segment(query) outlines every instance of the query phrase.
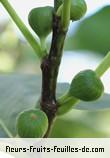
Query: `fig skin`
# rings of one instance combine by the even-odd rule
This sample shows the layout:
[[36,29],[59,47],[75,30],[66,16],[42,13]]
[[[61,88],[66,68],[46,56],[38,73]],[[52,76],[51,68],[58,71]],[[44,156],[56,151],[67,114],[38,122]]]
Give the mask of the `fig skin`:
[[71,1],[71,5],[70,18],[73,22],[74,21],[81,19],[85,14],[87,10],[87,6],[85,0],[73,0]]
[[86,101],[92,101],[96,100],[100,97],[101,97],[104,91],[104,87],[102,82],[99,77],[98,77],[94,71],[90,70],[86,70],[79,72],[73,79],[71,83],[71,85],[69,91],[69,95],[72,96],[73,96],[81,100]]
[[[70,16],[70,20],[75,21],[80,20],[85,14],[87,10],[87,6],[85,0],[71,0]],[[63,0],[62,1],[62,6],[61,4],[58,10],[60,11],[58,11],[60,16],[63,8]]]
[[44,6],[46,7],[41,7],[32,9],[29,14],[28,16],[28,20],[31,27],[34,31],[39,37],[40,38],[45,38],[50,34],[52,30],[53,16],[53,7],[49,6]]
[[48,119],[45,113],[42,111],[38,109],[34,109],[30,110],[24,111],[20,113],[17,119],[17,131],[19,136],[23,138],[40,138],[44,136],[48,128]]

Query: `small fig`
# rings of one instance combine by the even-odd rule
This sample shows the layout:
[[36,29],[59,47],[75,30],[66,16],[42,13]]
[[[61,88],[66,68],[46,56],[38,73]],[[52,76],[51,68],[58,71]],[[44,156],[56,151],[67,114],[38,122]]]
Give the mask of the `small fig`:
[[70,17],[72,21],[75,21],[81,19],[85,14],[87,10],[87,6],[85,0],[72,0],[71,3]]
[[47,36],[52,30],[53,14],[53,7],[47,6],[45,7],[41,7],[32,9],[29,14],[28,19],[30,25],[35,32],[39,37],[40,38],[46,38]]
[[72,96],[73,96],[81,100],[86,101],[92,101],[97,99],[102,95],[104,91],[104,87],[103,84],[100,79],[96,74],[94,71],[90,70],[84,70],[86,71],[82,71],[77,74],[73,79],[71,83],[71,85],[69,91],[69,95]]
[[43,111],[35,109],[33,109],[31,110],[25,111],[20,113],[18,118],[17,119],[17,127],[18,135],[23,138],[39,138],[44,136],[48,128],[48,119],[46,115]]

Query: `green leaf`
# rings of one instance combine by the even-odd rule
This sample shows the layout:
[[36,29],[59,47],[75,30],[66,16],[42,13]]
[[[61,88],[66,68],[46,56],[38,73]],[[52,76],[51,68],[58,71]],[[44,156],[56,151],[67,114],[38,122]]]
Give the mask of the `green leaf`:
[[19,112],[23,111],[25,109],[29,108],[33,108],[40,94],[40,92],[41,78],[34,75],[1,75],[0,78],[0,118],[4,123],[7,127],[14,135],[15,137],[16,131],[15,125],[16,121],[16,118]]
[[77,30],[67,41],[66,49],[71,49],[88,50],[98,52],[104,54],[106,54],[110,49],[110,19],[109,21],[110,17],[109,15],[110,11],[110,6],[105,6],[107,7],[104,7],[97,12],[95,13],[91,16],[85,19],[80,23],[78,28],[77,29]]
[[[36,104],[36,103],[40,96],[41,86],[41,77],[39,77],[35,75],[0,75],[0,119],[6,126],[11,133],[15,136],[16,134],[16,118],[18,114],[19,113],[24,110],[28,108],[34,108]],[[59,93],[57,94],[61,94],[62,90],[65,91],[67,88],[68,84],[61,84],[61,86],[58,86]],[[0,128],[0,137],[5,136],[6,134],[3,129]],[[4,132],[4,135],[3,134]]]
[[[10,133],[11,132],[15,137],[16,135],[16,118],[19,112],[20,112],[28,108],[34,108],[36,104],[36,103],[40,96],[41,82],[41,77],[39,77],[35,75],[0,75],[0,119],[4,125],[0,124],[0,137],[9,137]],[[74,107],[76,110],[74,108],[72,115],[69,113],[63,117],[59,118],[58,119],[55,124],[52,135],[50,136],[55,137],[72,137],[79,136],[81,131],[83,131],[83,135],[82,133],[81,136],[85,136],[87,134],[88,137],[93,135],[91,134],[94,133],[93,137],[94,136],[98,137],[103,135],[103,132],[101,133],[92,127],[90,123],[86,123],[89,118],[91,112],[89,112],[88,118],[86,118],[82,119],[82,114],[77,121],[77,117],[74,121],[73,116],[77,116],[78,116],[76,111],[85,110],[91,110],[110,109],[110,98],[108,94],[105,94],[101,99],[95,102],[87,103],[89,102],[82,102]],[[60,95],[65,92],[68,88],[69,84],[65,83],[63,84],[59,83],[57,89],[57,94]],[[63,128],[64,127],[69,130],[68,131],[62,130]],[[72,131],[74,128],[78,130],[73,133]],[[86,111],[81,111],[84,113],[84,117],[86,113]],[[94,121],[96,122],[97,117],[94,117],[95,119]],[[90,119],[93,115],[94,116],[92,112]],[[96,115],[97,116],[97,111],[96,113],[95,111]]]
[[110,120],[109,118],[110,114],[110,110],[108,111],[102,111],[92,112],[76,110],[75,109],[61,117],[57,118],[57,119],[53,127],[52,133],[51,133],[50,137],[59,138],[94,138],[94,137],[98,138],[109,137],[110,135],[109,125]]
[[110,95],[108,94],[104,94],[102,97],[95,101],[90,102],[86,102],[82,101],[77,105],[74,106],[75,109],[83,110],[94,111],[101,110],[105,110],[110,109]]
[[[94,129],[83,123],[82,124],[79,120],[75,121],[77,120],[70,120],[60,119],[56,121],[52,132],[50,137],[59,138],[70,138],[74,137],[73,138],[77,137],[80,138],[84,137],[84,138],[90,137],[94,138],[92,137],[100,137],[102,136],[103,138],[103,133],[101,133],[101,132]],[[62,130],[62,129],[66,129],[67,130]]]

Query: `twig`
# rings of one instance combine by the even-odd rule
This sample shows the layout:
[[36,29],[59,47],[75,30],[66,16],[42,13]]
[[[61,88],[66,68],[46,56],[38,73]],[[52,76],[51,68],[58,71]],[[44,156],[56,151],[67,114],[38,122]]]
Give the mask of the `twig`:
[[54,13],[53,22],[53,34],[51,46],[49,54],[46,58],[45,57],[41,65],[42,73],[42,89],[41,106],[42,110],[47,114],[49,122],[49,125],[48,130],[45,136],[46,137],[48,137],[49,134],[54,120],[57,112],[58,104],[57,106],[56,95],[56,91],[57,79],[59,68],[61,61],[63,49],[65,39],[68,28],[67,26],[65,30],[64,29],[62,25],[62,21],[61,17],[60,17],[55,14]]

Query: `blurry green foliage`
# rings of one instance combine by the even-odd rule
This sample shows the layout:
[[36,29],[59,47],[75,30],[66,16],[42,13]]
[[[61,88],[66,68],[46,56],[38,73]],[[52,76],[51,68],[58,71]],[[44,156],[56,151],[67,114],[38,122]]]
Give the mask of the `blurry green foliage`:
[[15,33],[11,23],[9,22],[10,23],[6,23],[5,30],[1,33],[0,40],[0,46],[8,50],[12,48],[14,49],[14,47],[15,49],[18,43],[18,39],[16,34]]
[[[18,37],[13,27],[13,24],[9,21],[10,22],[5,22],[0,24],[0,72],[4,73],[9,72],[21,72],[40,73],[39,62],[37,57],[29,45],[26,44],[22,39],[18,38]],[[110,6],[106,6],[95,13],[91,16],[83,20],[79,25],[75,33],[68,37],[66,41],[66,46],[64,47],[68,50],[77,50],[75,49],[82,50],[88,50],[100,53],[100,54],[104,55],[109,51],[110,47],[110,20],[109,21]]]
[[[26,109],[35,107],[36,103],[40,96],[41,86],[41,78],[36,75],[29,75],[23,74],[25,75],[1,75],[0,78],[0,119],[14,136],[16,135],[16,118],[20,112]],[[110,116],[110,107],[108,102],[108,107],[105,107],[107,108],[101,106],[101,109],[98,107],[98,111],[94,111],[97,109],[94,107],[93,111],[82,111],[84,105],[80,105],[77,109],[77,106],[70,112],[65,115],[58,117],[55,123],[51,137],[103,137],[109,137],[110,135],[110,130],[109,125],[110,119],[109,114]],[[57,89],[57,94],[60,95],[66,91],[69,86],[69,84],[65,83],[61,84],[58,84]],[[0,127],[0,137],[8,137],[7,134],[3,128],[4,127]],[[91,105],[86,106],[86,110],[88,109],[89,110],[89,106],[93,106]],[[103,101],[103,105],[106,104],[106,99],[104,103]]]
[[109,129],[108,130],[109,125],[110,117],[109,119],[110,111],[102,111],[92,112],[76,110],[72,110],[71,112],[57,119],[53,128],[51,135],[51,137],[60,138],[92,138],[96,137],[99,138],[108,137],[110,136]]
[[107,6],[94,13],[92,16],[88,17],[81,22],[74,35],[70,35],[72,36],[67,39],[66,49],[77,50],[75,49],[84,50],[88,50],[100,53],[103,55],[105,55],[110,49],[110,6]]
[[0,24],[0,71],[1,73],[14,72],[20,72],[27,73],[25,72],[36,73],[40,74],[40,69],[38,65],[40,64],[37,57],[31,47],[22,39],[18,38],[17,33],[16,34],[14,27],[13,29],[13,24],[9,21],[10,22],[5,22],[2,24]]
[[[20,74],[18,75],[0,75],[0,119],[14,136],[16,135],[16,118],[19,113],[24,110],[29,108],[33,108],[36,106],[37,100],[38,100],[40,96],[41,86],[41,77],[39,77],[36,75],[28,75],[24,74],[20,75]],[[68,84],[58,84],[58,92],[60,95],[62,91],[65,91],[68,86]],[[2,127],[2,131],[0,127],[0,137],[2,137],[3,135],[3,129]],[[5,129],[4,131],[4,135],[5,135]]]

